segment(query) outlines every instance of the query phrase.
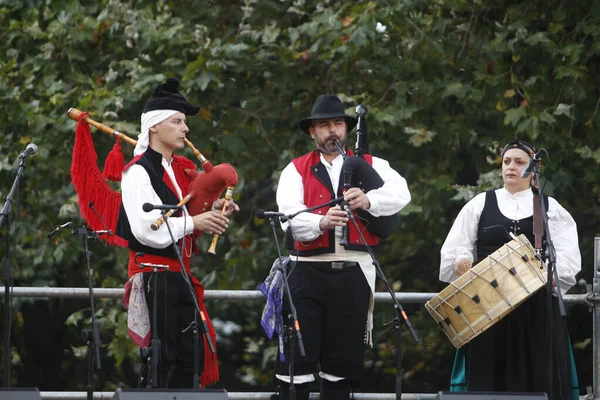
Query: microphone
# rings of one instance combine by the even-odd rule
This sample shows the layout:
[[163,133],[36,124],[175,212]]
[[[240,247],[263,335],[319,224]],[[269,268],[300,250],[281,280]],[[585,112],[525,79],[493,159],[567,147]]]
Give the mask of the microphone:
[[144,203],[142,207],[143,211],[148,212],[152,211],[153,210],[170,210],[174,209],[181,210],[182,208],[181,206],[175,205],[166,205],[160,204],[154,205],[150,203]]
[[53,237],[59,230],[72,226],[72,222],[70,221],[66,223],[58,226],[56,226],[56,227],[53,231],[48,234],[47,233],[47,238],[49,239]]
[[255,214],[256,218],[261,219],[275,217],[281,217],[281,221],[284,222],[288,220],[287,216],[283,213],[271,211],[266,211],[263,209],[258,209]]
[[340,203],[340,207],[349,214],[351,214],[351,210],[349,204],[349,202],[345,201],[343,201]]
[[36,154],[38,151],[38,147],[34,143],[30,143],[26,148],[24,151],[19,154],[18,159],[24,159],[29,156],[32,155]]
[[362,156],[363,154],[368,152],[368,146],[367,135],[368,137],[367,126],[365,116],[367,112],[367,108],[361,104],[360,104],[355,107],[355,111],[357,118],[356,133],[355,154],[358,156]]
[[104,229],[103,231],[96,231],[95,233],[98,235],[104,234],[108,234],[109,236],[113,236],[113,234],[107,227],[104,219],[100,213],[95,209],[93,201],[89,201],[91,202],[88,202],[88,205],[95,215],[100,219]]
[[526,178],[533,172],[534,168],[539,161],[541,160],[541,154],[544,149],[542,149],[535,153],[534,155],[530,160],[525,169],[523,170],[521,174],[521,178]]
[[355,111],[356,115],[362,117],[366,114],[367,110],[366,107],[361,104],[360,104],[356,106]]

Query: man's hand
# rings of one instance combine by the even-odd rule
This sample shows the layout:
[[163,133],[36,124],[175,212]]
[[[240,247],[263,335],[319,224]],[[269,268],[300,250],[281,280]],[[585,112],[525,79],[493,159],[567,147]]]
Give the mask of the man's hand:
[[337,226],[345,226],[348,221],[348,217],[347,213],[338,206],[334,206],[328,210],[327,214],[320,220],[319,225],[319,230],[324,231],[335,228]]
[[223,207],[226,201],[227,203],[226,209],[224,214],[227,218],[228,217],[235,211],[240,211],[240,209],[238,205],[232,200],[227,200],[224,198],[220,198],[214,202],[212,206],[212,209],[220,212],[223,208]]
[[209,211],[193,216],[192,218],[194,222],[194,230],[199,230],[204,232],[222,234],[228,226],[229,220],[227,217],[221,215],[219,211]]
[[344,192],[344,201],[348,202],[351,210],[361,209],[368,210],[371,206],[370,202],[368,198],[364,192],[360,188],[354,187],[350,188]]

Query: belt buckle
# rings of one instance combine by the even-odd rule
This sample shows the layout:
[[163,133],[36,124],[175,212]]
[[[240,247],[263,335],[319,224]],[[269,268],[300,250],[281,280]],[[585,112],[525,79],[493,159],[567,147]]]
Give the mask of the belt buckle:
[[343,261],[335,262],[335,261],[331,263],[332,270],[333,269],[343,269],[344,267],[344,263]]

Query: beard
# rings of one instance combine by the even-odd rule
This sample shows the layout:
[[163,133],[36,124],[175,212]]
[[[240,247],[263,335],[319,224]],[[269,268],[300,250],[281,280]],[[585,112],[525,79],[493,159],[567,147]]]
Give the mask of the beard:
[[314,139],[316,147],[319,151],[325,154],[339,154],[340,152],[338,148],[335,143],[335,140],[337,140],[341,147],[345,150],[346,142],[346,137],[339,137],[339,138],[335,135],[331,135],[324,139],[324,140],[315,135]]

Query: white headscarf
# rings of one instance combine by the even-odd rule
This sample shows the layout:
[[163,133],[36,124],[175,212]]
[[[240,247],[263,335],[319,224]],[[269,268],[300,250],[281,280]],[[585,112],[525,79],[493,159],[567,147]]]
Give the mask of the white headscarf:
[[149,144],[149,130],[150,128],[167,119],[180,111],[172,110],[154,110],[141,114],[141,132],[138,136],[137,144],[134,150],[134,156],[137,156],[145,152]]

